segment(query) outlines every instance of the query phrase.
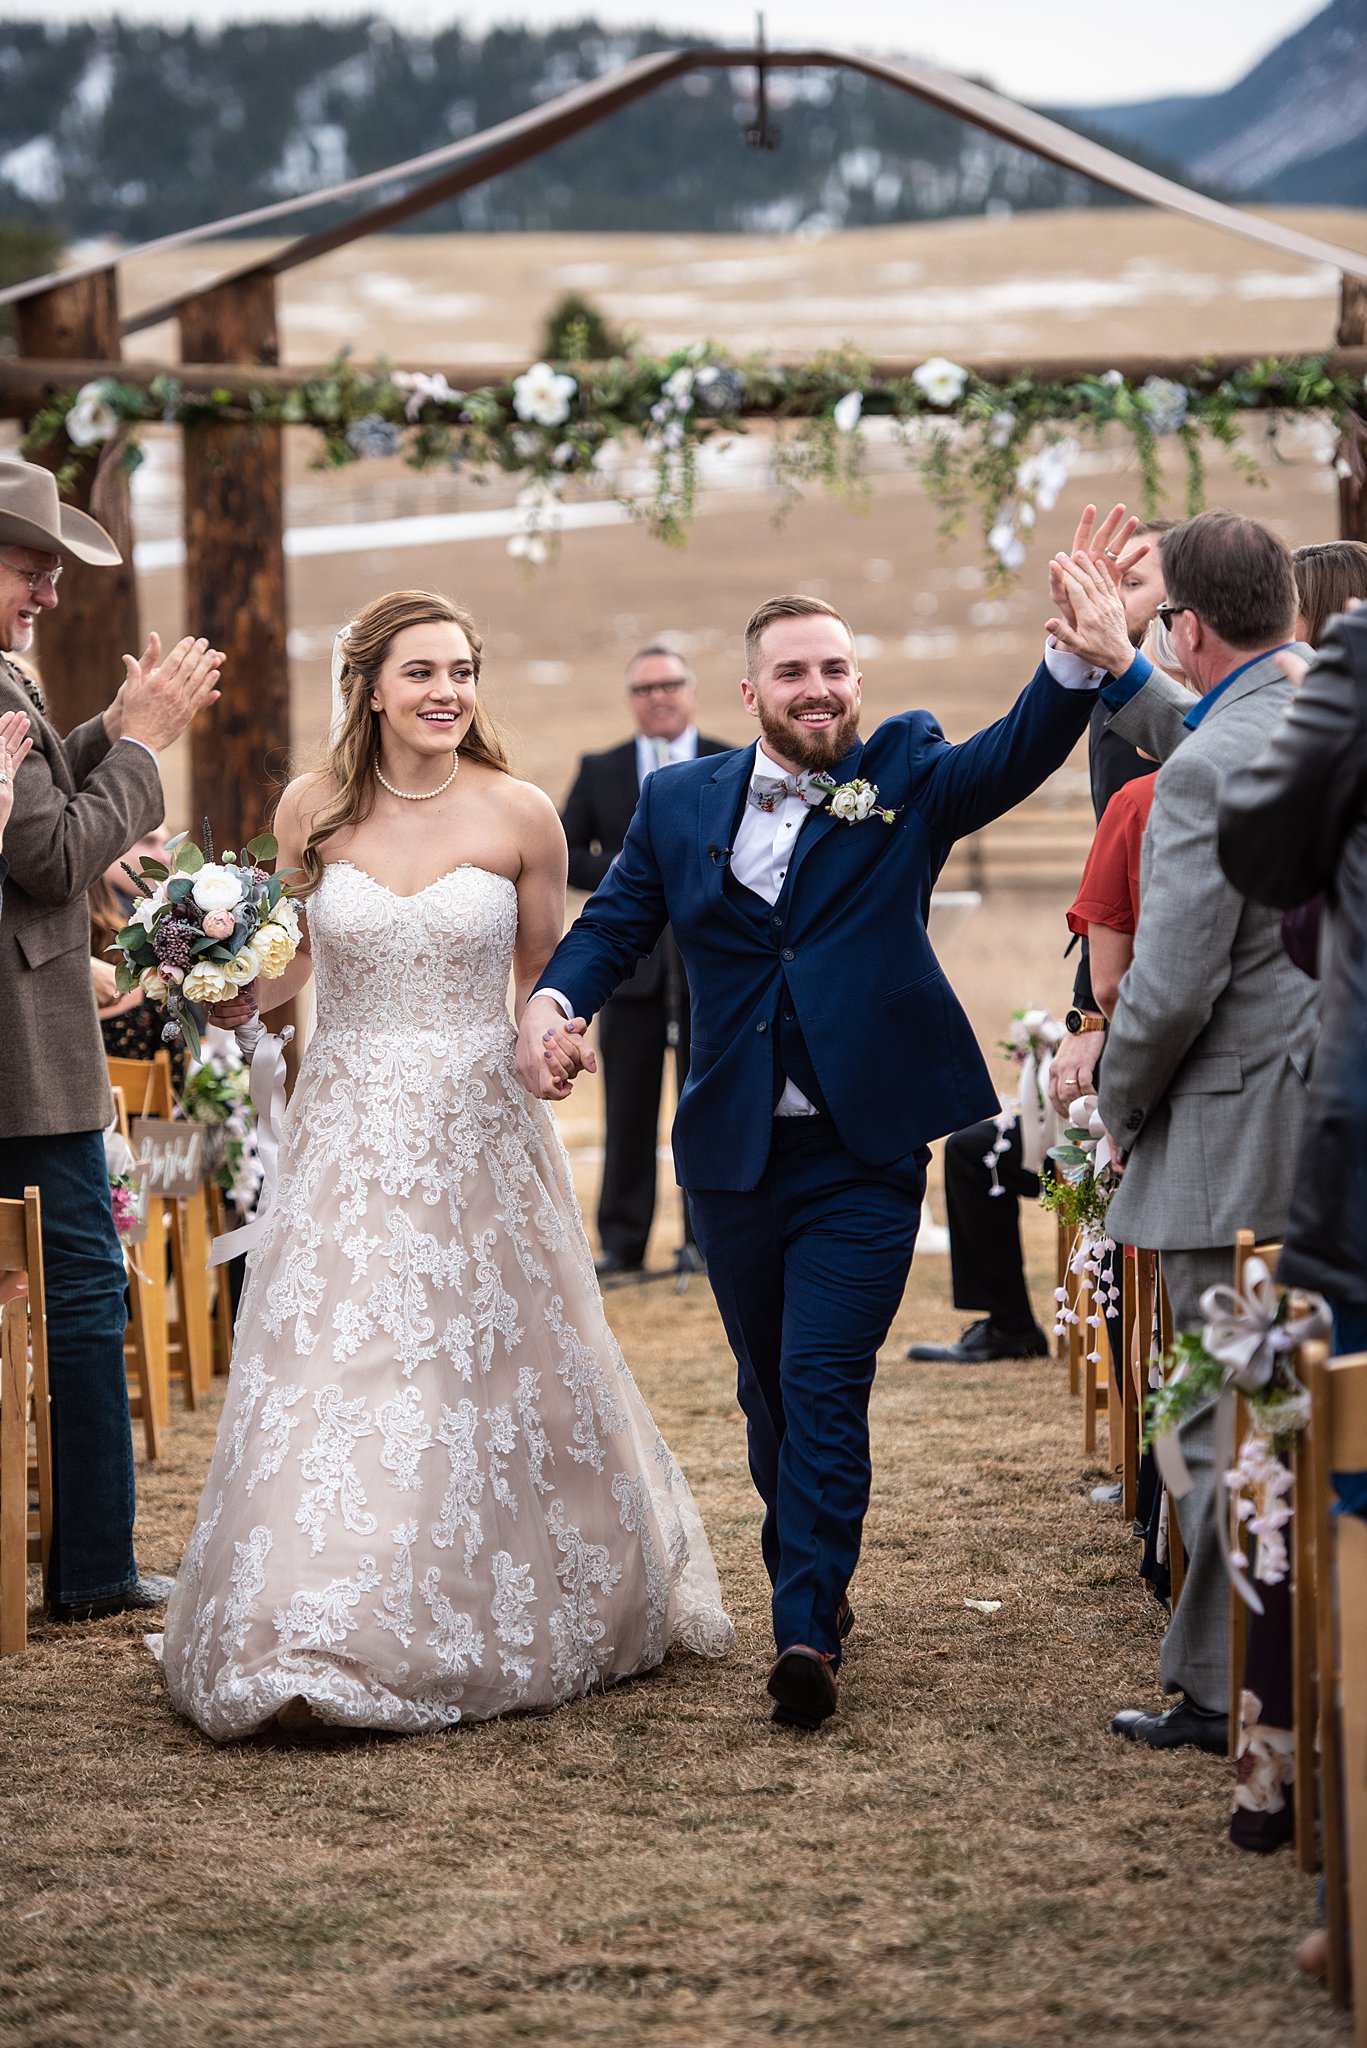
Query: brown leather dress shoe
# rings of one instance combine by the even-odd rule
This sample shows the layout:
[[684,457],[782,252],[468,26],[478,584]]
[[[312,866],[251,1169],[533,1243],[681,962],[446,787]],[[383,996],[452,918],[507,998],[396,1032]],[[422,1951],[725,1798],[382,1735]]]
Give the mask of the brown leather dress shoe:
[[766,1688],[775,1702],[772,1718],[777,1723],[814,1730],[837,1710],[838,1700],[832,1657],[804,1645],[793,1645],[780,1655],[771,1670]]

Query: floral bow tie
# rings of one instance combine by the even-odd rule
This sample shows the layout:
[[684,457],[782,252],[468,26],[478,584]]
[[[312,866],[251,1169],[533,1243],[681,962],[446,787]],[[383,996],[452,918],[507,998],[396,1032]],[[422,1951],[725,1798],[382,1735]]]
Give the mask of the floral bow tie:
[[814,808],[826,802],[834,785],[830,775],[804,772],[795,777],[769,776],[759,773],[752,775],[748,800],[764,813],[771,813],[789,796],[800,797],[805,804]]

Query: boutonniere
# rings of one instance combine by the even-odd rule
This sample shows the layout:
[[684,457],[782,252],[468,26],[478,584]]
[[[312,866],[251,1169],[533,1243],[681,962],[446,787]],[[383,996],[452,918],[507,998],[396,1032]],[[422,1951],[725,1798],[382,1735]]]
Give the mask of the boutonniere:
[[816,774],[809,778],[809,789],[825,791],[830,814],[852,825],[875,817],[890,825],[895,821],[896,813],[894,809],[877,805],[878,787],[859,777],[839,785],[829,775]]

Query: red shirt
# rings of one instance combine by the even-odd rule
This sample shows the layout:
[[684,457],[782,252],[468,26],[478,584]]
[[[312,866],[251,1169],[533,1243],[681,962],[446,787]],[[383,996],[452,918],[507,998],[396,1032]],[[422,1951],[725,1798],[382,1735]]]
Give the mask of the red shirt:
[[1121,934],[1134,935],[1139,918],[1139,877],[1141,842],[1151,809],[1157,776],[1156,772],[1130,781],[1113,794],[1099,823],[1082,874],[1078,895],[1068,914],[1068,925],[1073,932],[1086,937],[1089,924],[1099,924]]

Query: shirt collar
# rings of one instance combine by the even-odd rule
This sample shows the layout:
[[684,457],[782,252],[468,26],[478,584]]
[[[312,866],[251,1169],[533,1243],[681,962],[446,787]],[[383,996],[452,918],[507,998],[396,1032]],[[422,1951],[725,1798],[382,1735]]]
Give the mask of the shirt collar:
[[1197,700],[1185,717],[1184,724],[1190,730],[1195,730],[1207,715],[1216,701],[1224,695],[1238,678],[1270,654],[1274,654],[1295,645],[1295,641],[1289,641],[1274,648],[1263,650],[1233,670],[1215,687]]

